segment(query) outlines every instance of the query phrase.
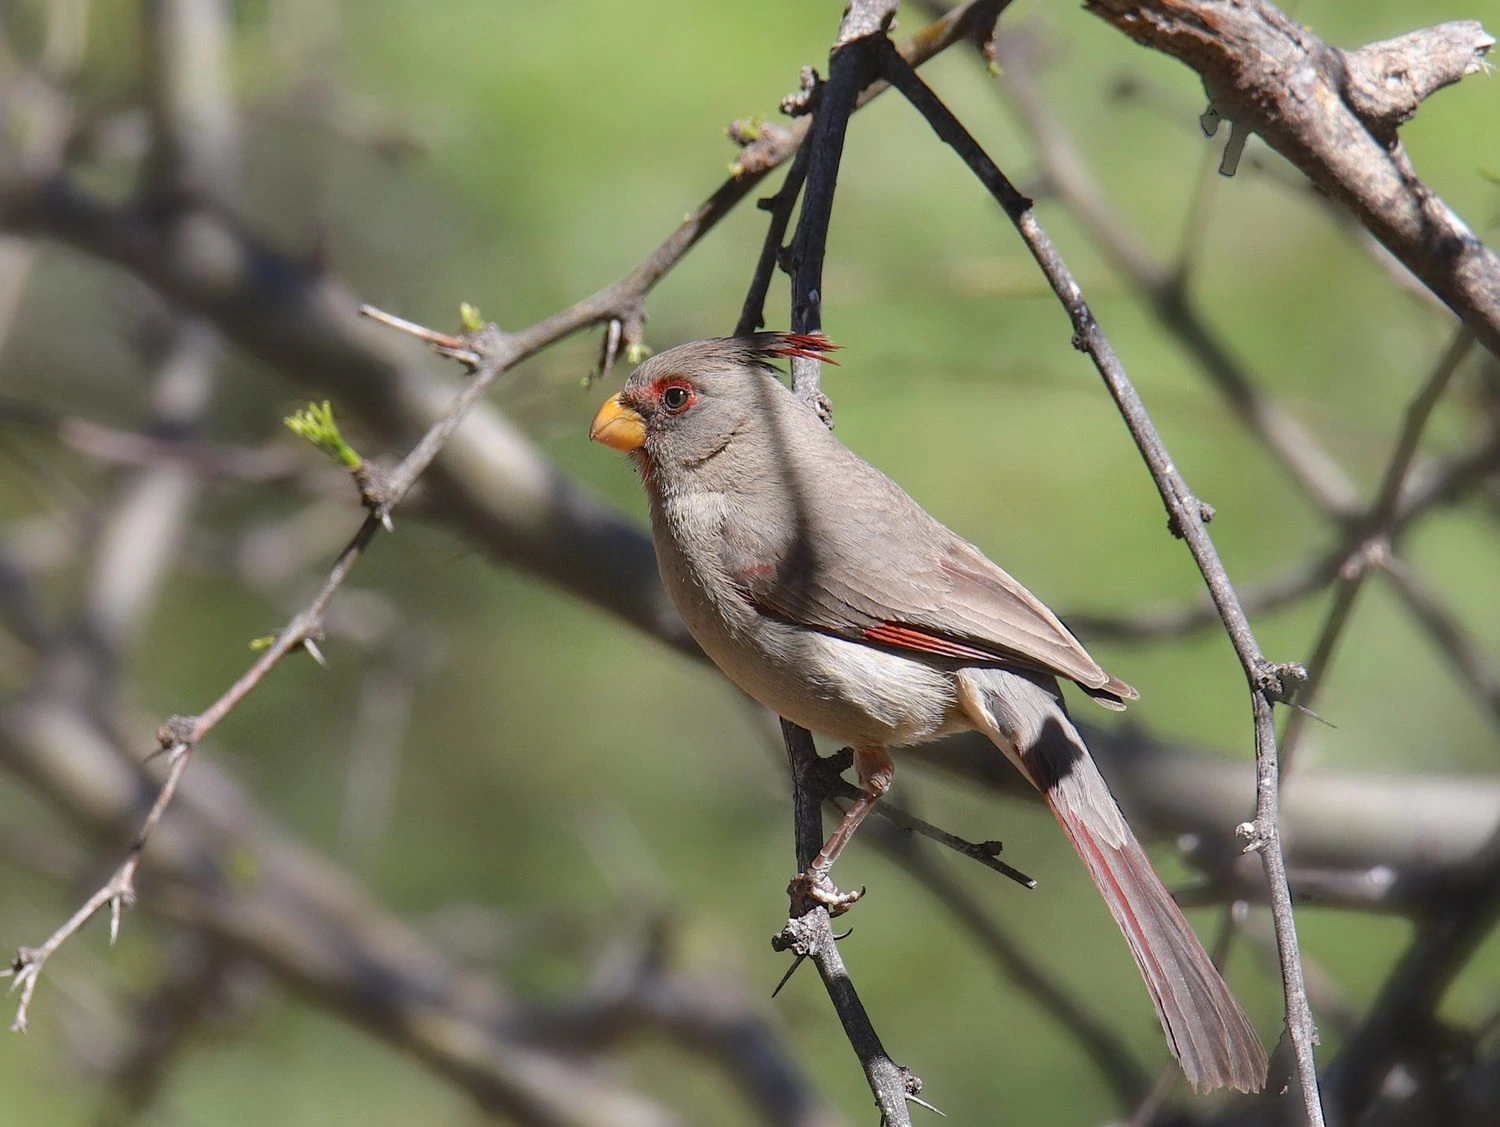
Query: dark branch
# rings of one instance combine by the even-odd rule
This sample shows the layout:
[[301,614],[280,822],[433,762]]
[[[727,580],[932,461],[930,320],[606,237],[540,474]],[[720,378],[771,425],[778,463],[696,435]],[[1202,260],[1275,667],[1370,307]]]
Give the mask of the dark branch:
[[[1500,355],[1500,261],[1419,177],[1394,130],[1427,94],[1478,70],[1494,40],[1476,23],[1449,24],[1348,54],[1330,47],[1265,0],[1230,3],[1208,0],[1093,0],[1088,8],[1139,43],[1179,59],[1201,75],[1214,105],[1225,118],[1249,127],[1297,167],[1326,195],[1352,212],[1383,245],[1461,318],[1489,350]],[[1406,76],[1396,85],[1384,80],[1399,74]],[[1431,50],[1435,40],[1443,40],[1442,50]]]

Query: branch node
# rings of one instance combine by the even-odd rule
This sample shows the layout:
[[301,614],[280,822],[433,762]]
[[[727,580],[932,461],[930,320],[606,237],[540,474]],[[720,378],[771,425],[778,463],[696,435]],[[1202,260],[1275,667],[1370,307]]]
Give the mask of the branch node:
[[1346,582],[1351,582],[1370,570],[1382,566],[1390,556],[1392,546],[1388,536],[1380,535],[1366,540],[1347,556],[1339,568],[1339,578]]
[[383,527],[389,532],[393,530],[389,509],[394,501],[393,493],[390,487],[390,475],[387,471],[368,460],[364,460],[351,470],[351,475],[360,493],[361,502],[366,509],[380,517]]
[[1275,663],[1261,657],[1255,664],[1254,690],[1273,702],[1290,703],[1302,685],[1308,681],[1308,673],[1305,667],[1296,662]]
[[747,176],[760,176],[772,170],[783,162],[789,149],[795,148],[799,138],[793,130],[776,123],[766,122],[761,125],[754,140],[744,144],[737,159],[729,165],[729,173],[735,180]]
[[815,770],[809,774],[809,780],[815,784],[819,799],[823,800],[838,794],[844,785],[842,775],[852,767],[854,760],[853,748],[845,746],[825,756],[817,756]]
[[160,750],[170,754],[178,748],[187,746],[196,742],[199,719],[197,716],[171,715],[157,730],[156,737]]
[[814,954],[818,945],[818,932],[812,918],[813,912],[809,914],[788,919],[780,932],[771,938],[772,949],[778,952],[790,952],[802,959]]
[[[1190,510],[1196,510],[1199,520],[1204,524],[1210,523],[1216,515],[1216,511],[1213,506],[1189,494],[1187,506]],[[1167,528],[1172,537],[1180,540],[1185,538],[1184,533],[1177,513],[1169,511],[1167,521]]]
[[1342,63],[1342,94],[1347,105],[1358,115],[1378,140],[1387,145],[1394,142],[1396,129],[1414,116],[1423,101],[1438,90],[1491,67],[1485,57],[1496,42],[1477,21],[1456,21],[1422,29],[1349,52],[1335,52]]
[[732,120],[725,128],[725,133],[731,140],[742,148],[761,139],[764,133],[766,122],[760,114],[753,114],[748,118]]
[[780,111],[787,116],[794,118],[815,112],[823,87],[825,83],[813,66],[803,66],[800,72],[799,90],[785,96],[780,103]]
[[814,391],[810,405],[824,425],[830,430],[834,428],[833,407],[831,399],[820,388]]
[[905,1066],[898,1066],[903,1086],[905,1096],[907,1101],[930,1111],[943,1118],[947,1118],[946,1113],[936,1106],[920,1097],[923,1086],[923,1081]]

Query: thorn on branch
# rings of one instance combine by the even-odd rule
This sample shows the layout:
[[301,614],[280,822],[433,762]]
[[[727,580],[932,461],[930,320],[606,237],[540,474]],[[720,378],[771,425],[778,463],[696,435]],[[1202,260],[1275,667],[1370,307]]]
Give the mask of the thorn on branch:
[[919,1097],[924,1086],[922,1080],[906,1066],[900,1066],[900,1072],[905,1096],[907,1101],[932,1112],[943,1118],[947,1118],[946,1113],[931,1103]]
[[[306,630],[291,649],[300,648],[318,664],[324,668],[328,668],[328,663],[318,644],[324,639],[324,634],[320,626]],[[255,638],[249,644],[251,651],[264,651],[275,645],[282,635],[280,631]]]
[[109,943],[112,948],[117,944],[124,907],[134,907],[136,899],[132,873],[126,875],[116,893],[109,901],[110,913]]
[[[771,998],[775,999],[808,957],[799,954],[794,959],[772,992]],[[778,937],[773,937],[772,943],[774,948]]]
[[999,41],[999,23],[998,19],[987,27],[981,26],[975,29],[973,40],[979,50],[987,71],[993,76],[999,77],[1001,70],[999,59],[1000,48]]
[[324,669],[328,668],[328,663],[316,641],[313,637],[308,636],[301,639],[300,646],[318,665]]
[[[485,353],[492,350],[502,330],[493,322],[483,322],[477,309],[467,303],[462,303],[460,307],[461,336],[455,336],[435,331],[367,304],[362,304],[358,311],[365,317],[423,341],[441,355],[458,361],[472,371],[478,368]],[[468,328],[473,324],[477,324],[478,328]]]
[[623,356],[626,363],[635,366],[651,355],[652,351],[643,341],[645,316],[643,308],[637,304],[607,321],[601,345],[600,356],[593,371],[586,375],[581,382],[586,390],[596,382],[610,378],[615,363]]

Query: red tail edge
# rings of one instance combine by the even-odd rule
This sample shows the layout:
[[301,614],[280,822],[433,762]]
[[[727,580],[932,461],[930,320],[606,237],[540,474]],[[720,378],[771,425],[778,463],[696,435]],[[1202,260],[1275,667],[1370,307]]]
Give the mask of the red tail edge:
[[[1124,829],[1125,840],[1119,846],[1102,839],[1090,823],[1088,810],[1075,810],[1057,789],[1047,793],[1047,802],[1088,871],[1125,938],[1145,982],[1171,1049],[1196,1092],[1227,1086],[1245,1092],[1259,1091],[1265,1084],[1268,1064],[1265,1050],[1254,1029],[1128,827]],[[1099,788],[1105,788],[1090,759],[1074,764],[1073,771],[1093,774]]]

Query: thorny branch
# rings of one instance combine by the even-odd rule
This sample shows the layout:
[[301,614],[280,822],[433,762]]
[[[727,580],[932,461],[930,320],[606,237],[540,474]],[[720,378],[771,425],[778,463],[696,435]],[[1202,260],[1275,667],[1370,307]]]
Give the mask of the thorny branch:
[[[56,948],[105,905],[110,905],[115,929],[121,908],[133,899],[134,879],[146,841],[177,787],[197,744],[293,650],[306,647],[313,653],[328,605],[380,528],[388,525],[390,514],[447,443],[456,428],[496,377],[546,346],[592,324],[621,322],[639,328],[645,295],[729,209],[739,202],[767,172],[799,150],[806,128],[801,122],[767,135],[753,150],[753,168],[742,153],[741,168],[638,268],[616,284],[521,332],[506,335],[493,326],[460,338],[436,334],[387,315],[380,318],[468,365],[475,374],[448,410],[432,424],[404,461],[365,498],[372,511],[335,562],[320,591],[287,625],[240,679],[198,716],[171,718],[158,736],[169,759],[168,775],[126,860],[112,878],[40,947],[20,949],[12,970],[22,994],[15,1025],[22,1029],[40,969]],[[141,219],[126,212],[113,214],[59,182],[29,186],[26,180],[0,176],[0,224],[27,230],[34,222],[45,230],[51,205],[63,205],[52,217],[70,224],[81,220],[90,236],[105,236],[91,248],[121,255],[185,306],[223,315],[216,292],[172,271],[193,261],[169,254],[155,255],[148,240],[126,232]],[[927,59],[968,33],[984,12],[997,8],[997,0],[975,0],[927,29],[906,48],[916,62]],[[257,319],[266,311],[253,305],[244,311]],[[329,338],[320,343],[338,350],[344,342]],[[175,155],[159,175],[179,166]],[[200,166],[189,174],[198,180],[207,175]],[[261,248],[246,247],[247,253],[263,257]],[[104,233],[111,224],[120,225],[113,237]],[[228,159],[216,153],[208,167]],[[328,324],[331,334],[342,335],[335,323]],[[257,300],[247,291],[239,300]],[[305,343],[316,350],[316,338]]]
[[[1470,455],[1427,468],[1426,481],[1408,481],[1425,422],[1477,335],[1472,319],[1461,330],[1411,402],[1406,421],[1368,511],[1353,511],[1350,487],[1330,459],[1322,458],[1334,476],[1292,473],[1307,495],[1344,529],[1344,542],[1329,556],[1263,588],[1266,603],[1300,597],[1337,578],[1334,600],[1314,650],[1308,702],[1323,675],[1365,575],[1381,570],[1478,696],[1493,708],[1500,679],[1457,619],[1392,548],[1399,532],[1415,518],[1497,468],[1493,433]],[[1048,182],[1081,217],[1115,264],[1156,308],[1165,326],[1194,352],[1211,378],[1223,373],[1225,351],[1205,346],[1211,338],[1188,306],[1181,271],[1153,271],[1145,253],[1113,215],[1030,79],[1025,53],[1006,38],[992,47],[1005,64],[1002,79],[1038,146]],[[1477,70],[1492,40],[1475,24],[1449,24],[1346,55],[1324,54],[1324,63],[1339,55],[1348,101],[1400,163],[1406,161],[1393,132],[1432,91]],[[1340,1058],[1329,1072],[1332,1106],[1342,1115],[1358,1115],[1391,1063],[1389,1030],[1399,1026],[1415,1048],[1452,969],[1466,960],[1473,936],[1488,931],[1493,914],[1469,893],[1417,883],[1411,907],[1423,918],[1435,903],[1439,922],[1429,934],[1449,935],[1451,945],[1438,957],[1419,940],[1402,964],[1422,985],[1407,991],[1401,1017],[1371,1024],[1384,1032],[1368,1035],[1362,1026],[1355,1064]],[[1365,873],[1339,871],[1293,874],[1294,887],[1326,903],[1393,902],[1409,884],[1396,870],[1378,866]],[[1274,454],[1283,454],[1286,423],[1260,411],[1241,415]],[[1173,631],[1204,623],[1206,615],[1198,612],[1137,622],[1129,630]],[[1250,100],[1271,106],[1287,92],[1284,79],[1266,88],[1247,81]],[[1288,725],[1284,755],[1292,751],[1307,714],[1298,711]],[[1342,504],[1321,483],[1342,479]],[[1429,193],[1412,175],[1407,183],[1418,199]],[[1482,263],[1489,252],[1474,240],[1474,258]],[[1205,16],[1213,5],[1179,5]],[[1248,70],[1267,61],[1250,51]],[[1320,452],[1311,437],[1298,451]],[[1378,1037],[1387,1036],[1386,1049],[1371,1048]],[[1452,216],[1433,198],[1431,204],[1442,216]],[[1241,18],[1255,5],[1247,5],[1229,18]],[[1385,1009],[1396,1012],[1398,990]],[[1160,18],[1160,11],[1147,14],[1145,24]],[[1350,1099],[1349,1082],[1362,1086]],[[1214,85],[1205,69],[1206,84],[1214,95]]]
[[1490,350],[1500,354],[1500,261],[1422,180],[1397,137],[1395,125],[1410,117],[1425,96],[1481,69],[1494,39],[1476,22],[1451,23],[1349,53],[1332,48],[1264,0],[1233,4],[1212,0],[1126,2],[1122,0],[1093,0],[1089,9],[1141,44],[1179,59],[1201,75],[1212,103],[1225,118],[1249,127],[1303,172],[1321,191],[1353,212],[1370,232],[1451,308]]
[[166,777],[124,861],[109,880],[39,947],[20,947],[10,969],[20,994],[13,1030],[26,1031],[29,1008],[40,975],[48,959],[95,914],[108,904],[111,914],[111,942],[117,937],[122,909],[134,903],[136,874],[153,831],[173,798],[197,746],[294,650],[301,648],[318,657],[316,646],[328,606],[379,531],[389,525],[390,515],[440,451],[449,436],[494,380],[514,363],[510,339],[493,324],[460,338],[425,333],[435,348],[466,363],[474,374],[446,416],[439,420],[381,484],[381,496],[371,499],[371,511],[334,563],[321,588],[232,686],[197,716],[172,716],[161,728],[157,739],[169,762]]
[[[878,77],[878,52],[896,8],[895,0],[853,0],[846,12],[830,57],[828,80],[819,89],[808,140],[803,201],[790,253],[792,332],[821,332],[822,268],[845,133],[861,94]],[[772,941],[775,948],[811,960],[818,971],[881,1112],[881,1122],[889,1127],[906,1127],[911,1123],[907,1103],[922,1092],[921,1079],[890,1058],[857,994],[835,942],[829,912],[823,906],[794,895],[789,921]],[[829,794],[811,734],[783,718],[781,725],[791,768],[797,872],[806,873],[823,844],[822,807]],[[814,358],[797,358],[792,361],[793,391],[831,426],[831,405],[819,388],[820,363]],[[774,212],[761,262],[766,262],[773,239],[779,242],[791,203],[790,198]],[[757,316],[764,299],[759,266],[741,321]],[[789,173],[787,188],[794,197],[796,186]]]
[[[363,393],[378,397],[369,409],[390,433],[400,433],[406,417],[424,418],[432,413],[432,396],[417,390],[421,381],[415,377],[385,400],[387,380],[365,378],[370,372],[393,371],[411,374],[412,369],[351,336],[331,311],[338,308],[325,287],[309,286],[306,292],[308,308],[315,308],[326,332],[266,334],[267,316],[274,325],[275,314],[253,307],[259,297],[251,287],[237,293],[214,287],[218,280],[195,277],[193,257],[155,253],[150,225],[138,225],[129,208],[117,211],[102,207],[56,180],[46,180],[47,193],[35,193],[25,179],[7,180],[8,169],[0,174],[0,226],[15,225],[58,235],[92,253],[118,261],[187,306],[199,310],[227,330],[242,343],[297,372],[349,373],[352,387],[363,380]],[[433,477],[434,486],[456,503],[445,506],[506,558],[515,560],[616,611],[643,628],[675,644],[682,644],[682,634],[670,615],[660,613],[653,581],[634,582],[641,569],[605,590],[592,586],[577,573],[586,570],[598,574],[606,570],[595,565],[604,544],[577,529],[555,532],[555,542],[568,542],[572,564],[538,546],[536,530],[518,526],[503,504],[505,488],[469,492],[461,475]],[[740,171],[639,268],[622,281],[543,324],[560,336],[591,324],[605,323],[619,344],[629,330],[639,331],[645,293],[683,254],[767,172],[799,148],[807,123],[798,121],[791,129],[773,128],[742,151]],[[1466,819],[1454,815],[1469,797],[1477,800],[1475,827],[1479,826],[1493,809],[1476,788],[1464,795],[1425,795],[1403,781],[1392,794],[1382,796],[1380,780],[1350,780],[1349,784],[1366,788],[1358,800],[1339,797],[1307,818],[1305,824],[1314,835],[1326,829],[1331,846],[1350,848],[1348,839],[1335,841],[1339,824],[1352,829],[1357,823],[1336,821],[1350,810],[1361,810],[1360,825],[1378,823],[1383,828],[1399,827],[1400,833],[1361,845],[1365,858],[1379,857],[1392,843],[1400,847],[1408,829],[1417,852],[1436,846],[1453,850],[1448,861],[1433,861],[1439,868],[1469,854],[1450,842],[1447,830]],[[1236,802],[1229,772],[1222,772],[1224,787],[1200,787],[1190,799],[1178,799],[1156,784],[1177,779],[1199,767],[1216,772],[1220,765],[1199,764],[1190,756],[1169,770],[1143,769],[1131,756],[1101,756],[1107,771],[1114,762],[1126,779],[1140,775],[1143,794],[1136,796],[1157,803],[1158,830],[1175,830],[1201,812],[1199,795],[1229,794],[1230,810]],[[1392,519],[1391,537],[1405,521],[1418,517],[1495,468],[1494,444],[1487,444],[1469,456],[1452,460],[1443,487],[1421,494],[1422,468],[1412,473],[1409,487],[1402,490],[1400,510]],[[925,57],[989,21],[1003,4],[971,4],[917,36],[912,45],[917,58]],[[1413,85],[1396,112],[1373,111],[1361,104],[1358,90],[1346,91],[1351,107],[1368,118],[1371,131],[1389,144],[1395,143],[1393,129],[1437,84],[1424,80]],[[1297,790],[1284,814],[1294,821],[1300,816],[1295,800],[1308,797],[1320,803],[1340,792],[1317,773],[1301,773]],[[1399,40],[1374,48],[1355,53],[1366,70],[1379,62],[1391,73],[1406,72],[1388,67],[1389,57],[1402,62],[1410,47]],[[1434,629],[1453,633],[1455,648],[1470,642],[1461,627],[1427,591],[1422,605],[1437,624]],[[274,258],[264,248],[249,243],[240,229],[228,224],[220,233],[247,253],[246,261],[266,262]],[[1397,559],[1392,573],[1409,598],[1419,598],[1419,579]],[[1470,70],[1475,51],[1447,54],[1455,77]],[[1336,551],[1328,556],[1333,568],[1317,567],[1317,587],[1326,583],[1349,553]],[[1429,808],[1433,822],[1429,829],[1405,824],[1410,814]],[[1476,259],[1462,253],[1444,268],[1465,270]],[[1384,797],[1395,801],[1384,817],[1368,815]],[[518,449],[513,434],[499,432],[499,443],[510,451]],[[788,218],[797,193],[793,189],[788,199],[778,201]],[[1459,27],[1459,35],[1480,51],[1479,38]],[[557,513],[573,514],[580,510],[567,504],[556,504]],[[1324,491],[1324,507],[1338,506],[1332,491]],[[1420,991],[1424,1006],[1435,999],[1430,987]],[[933,750],[937,754],[963,750],[961,743]],[[1484,922],[1477,917],[1465,921],[1465,933]],[[619,554],[609,555],[619,580]],[[218,221],[216,213],[206,212],[194,218]],[[50,167],[46,161],[25,165],[30,170]],[[1308,834],[1297,836],[1296,849],[1307,844]],[[748,181],[740,193],[729,190],[740,181]],[[622,542],[616,534],[611,546],[616,554]],[[504,528],[505,536],[492,537],[489,530]],[[551,342],[541,332],[537,349]],[[1345,508],[1345,521],[1359,516]],[[1132,800],[1127,792],[1121,797],[1129,809]],[[484,438],[498,437],[492,425]],[[280,271],[278,277],[289,278],[296,272]],[[1460,461],[1467,461],[1463,472],[1455,472]],[[1351,865],[1357,863],[1358,854],[1349,854]],[[1444,834],[1433,832],[1440,820]],[[1484,676],[1483,668],[1475,670],[1475,678]],[[339,360],[355,362],[339,368]],[[879,88],[873,86],[861,103]],[[1331,826],[1328,810],[1336,812]],[[1353,502],[1349,494],[1341,504]]]
[[[362,411],[389,447],[402,448],[446,410],[452,396],[410,352],[369,334],[340,281],[276,251],[250,234],[235,217],[189,198],[165,214],[142,203],[109,204],[86,192],[48,163],[41,174],[7,165],[0,147],[0,230],[48,237],[120,266],[185,311],[200,315],[250,354]],[[539,576],[688,652],[698,652],[661,590],[649,541],[545,461],[510,422],[493,410],[476,410],[424,484],[438,510],[486,547],[495,557]],[[806,119],[766,128],[741,150],[732,174],[628,274],[515,336],[519,349],[515,364],[577,332],[619,321],[622,346],[628,326],[642,324],[646,297],[689,251],[773,171],[798,151],[809,127]],[[971,0],[912,36],[900,49],[917,66],[984,26],[990,26],[1005,0]],[[868,87],[859,103],[867,104],[883,87]]]
[[1284,768],[1288,771],[1309,712],[1314,706],[1341,634],[1349,622],[1363,582],[1372,569],[1381,568],[1394,549],[1391,531],[1406,483],[1432,412],[1474,344],[1474,335],[1462,326],[1408,406],[1406,419],[1367,514],[1355,527],[1352,538],[1360,542],[1340,569],[1331,604],[1307,665],[1308,679],[1298,701],[1303,710],[1293,712],[1284,733],[1282,755]]
[[1272,664],[1260,652],[1247,618],[1205,526],[1208,513],[1174,465],[1143,404],[1081,294],[1081,290],[1034,214],[1031,202],[1016,189],[935,94],[897,54],[884,53],[885,77],[925,116],[939,137],[953,147],[1010,217],[1067,312],[1074,331],[1074,346],[1089,355],[1115,400],[1167,507],[1170,530],[1186,541],[1210,591],[1248,680],[1255,728],[1257,783],[1255,820],[1240,827],[1248,848],[1260,851],[1269,887],[1281,958],[1287,1027],[1293,1044],[1309,1127],[1320,1127],[1323,1121],[1313,1054],[1316,1033],[1304,985],[1290,891],[1279,834],[1277,750],[1273,703],[1289,700],[1306,673],[1297,666]]
[[1158,261],[1138,234],[1127,228],[1090,172],[1083,156],[1036,83],[1033,37],[1009,33],[996,35],[988,44],[1000,69],[998,79],[1037,149],[1047,187],[1067,204],[1114,267],[1141,294],[1166,330],[1195,358],[1201,370],[1292,479],[1327,512],[1351,514],[1358,496],[1354,485],[1306,426],[1259,388],[1231,348],[1191,300],[1184,271]]

